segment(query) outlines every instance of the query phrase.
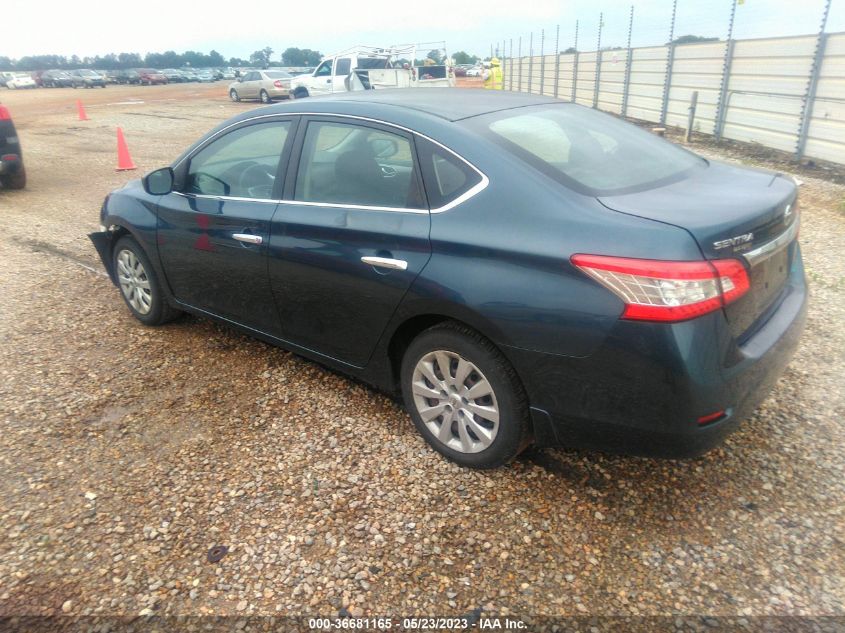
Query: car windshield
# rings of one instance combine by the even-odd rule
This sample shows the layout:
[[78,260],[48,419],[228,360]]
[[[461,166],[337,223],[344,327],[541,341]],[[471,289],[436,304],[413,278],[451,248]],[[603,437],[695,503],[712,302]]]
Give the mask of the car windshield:
[[635,126],[609,115],[570,104],[539,106],[501,111],[466,120],[468,126],[544,173],[581,193],[596,196],[627,193],[651,188],[681,179],[689,172],[708,165],[704,159]]
[[283,71],[265,71],[265,76],[271,79],[284,79],[291,78],[291,75]]
[[89,70],[81,70],[80,69],[79,74],[83,76],[98,76],[96,75],[98,74],[93,71]]

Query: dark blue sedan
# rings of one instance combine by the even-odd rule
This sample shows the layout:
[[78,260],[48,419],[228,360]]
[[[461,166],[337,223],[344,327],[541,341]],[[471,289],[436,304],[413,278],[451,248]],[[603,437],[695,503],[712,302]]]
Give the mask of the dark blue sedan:
[[799,340],[806,312],[807,292],[798,241],[797,187],[789,176],[709,161],[613,117],[581,106],[531,95],[484,91],[431,89],[365,92],[273,106],[239,114],[206,135],[173,163],[108,195],[101,212],[102,232],[90,236],[131,311],[145,325],[159,325],[186,311],[220,321],[402,396],[418,430],[436,450],[462,465],[484,468],[505,464],[530,444],[575,446],[650,455],[691,457],[715,445],[760,403],[782,372]]

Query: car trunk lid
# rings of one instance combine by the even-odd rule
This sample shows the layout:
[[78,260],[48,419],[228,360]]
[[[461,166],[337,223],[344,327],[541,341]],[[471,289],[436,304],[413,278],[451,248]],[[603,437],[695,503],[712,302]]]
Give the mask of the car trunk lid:
[[712,161],[709,166],[678,182],[641,192],[599,197],[600,203],[613,210],[681,227],[693,235],[706,259],[736,258],[744,261],[748,270],[750,285],[749,292],[724,310],[732,332],[739,340],[748,336],[776,304],[784,289],[794,255],[797,232],[796,185],[792,179],[776,173],[736,167]]

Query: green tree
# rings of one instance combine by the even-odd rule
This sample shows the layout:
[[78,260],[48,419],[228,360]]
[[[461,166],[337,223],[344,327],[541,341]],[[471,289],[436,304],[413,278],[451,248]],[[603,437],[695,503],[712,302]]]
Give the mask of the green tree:
[[143,65],[143,60],[138,53],[120,53],[118,56],[118,61],[121,68],[128,68],[139,67]]
[[436,65],[437,64],[443,64],[445,60],[444,50],[438,49],[433,49],[427,54],[427,58],[434,61]]
[[666,44],[673,44],[678,45],[698,43],[713,42],[719,41],[719,37],[707,37],[692,35],[684,35],[676,38],[671,42]]
[[268,47],[263,48],[263,49],[253,52],[250,58],[250,64],[266,69],[269,65],[271,56],[273,52],[273,48]]
[[300,67],[303,66],[313,66],[318,64],[322,58],[322,53],[309,49],[302,49],[294,47],[288,47],[282,54],[282,64],[286,66]]
[[478,56],[469,54],[464,51],[459,51],[453,54],[454,63],[458,65],[465,64],[473,64],[477,63],[479,59]]

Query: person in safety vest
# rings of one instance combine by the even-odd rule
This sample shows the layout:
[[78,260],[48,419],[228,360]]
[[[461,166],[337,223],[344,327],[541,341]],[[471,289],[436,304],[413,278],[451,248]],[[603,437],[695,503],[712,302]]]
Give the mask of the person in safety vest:
[[485,63],[485,68],[482,74],[485,89],[498,90],[503,90],[503,75],[499,58],[493,57],[489,63]]

